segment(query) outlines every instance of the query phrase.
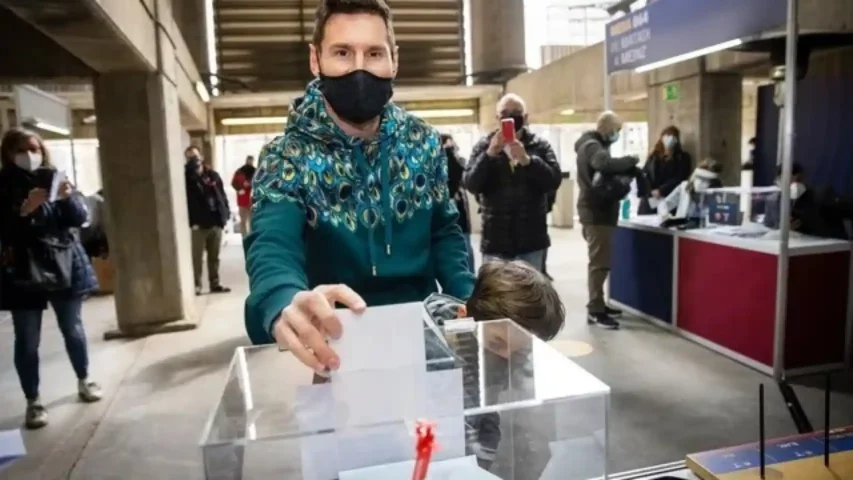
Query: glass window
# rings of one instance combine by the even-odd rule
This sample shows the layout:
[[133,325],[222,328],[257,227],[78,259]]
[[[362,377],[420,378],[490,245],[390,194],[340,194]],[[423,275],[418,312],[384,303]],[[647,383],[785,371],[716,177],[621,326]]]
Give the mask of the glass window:
[[583,47],[603,41],[605,34],[605,26],[610,17],[604,6],[612,2],[591,2],[587,0],[525,0],[526,63],[533,68],[542,67],[542,46],[574,46]]
[[46,140],[45,145],[50,153],[52,162],[57,169],[65,172],[68,178],[72,180],[78,190],[87,195],[94,193],[102,188],[101,172],[99,154],[99,144],[97,139],[76,139],[72,142],[68,138],[58,140]]
[[233,173],[245,163],[246,157],[250,155],[254,156],[257,162],[259,154],[262,148],[280,134],[246,134],[242,135],[220,135],[216,137],[214,146],[219,166],[219,173],[223,180],[231,209],[237,212],[236,191],[230,186]]
[[442,133],[446,133],[451,135],[456,143],[459,150],[459,154],[462,158],[469,159],[473,147],[480,139],[480,134],[478,125],[474,124],[464,124],[460,125],[442,125],[435,127]]

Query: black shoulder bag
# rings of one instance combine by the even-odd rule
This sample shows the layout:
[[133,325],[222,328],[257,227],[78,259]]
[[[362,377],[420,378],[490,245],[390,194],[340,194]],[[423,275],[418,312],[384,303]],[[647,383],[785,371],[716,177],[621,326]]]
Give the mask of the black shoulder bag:
[[[594,198],[598,199],[599,201],[609,203],[618,202],[627,196],[631,190],[631,183],[635,176],[627,173],[623,174],[613,174],[594,171],[590,187],[590,191]],[[584,150],[597,141],[591,139],[584,143],[579,150]]]
[[56,236],[45,236],[31,239],[25,249],[25,258],[19,258],[16,267],[16,284],[28,289],[51,292],[64,290],[71,287],[73,263],[73,240],[60,238]]

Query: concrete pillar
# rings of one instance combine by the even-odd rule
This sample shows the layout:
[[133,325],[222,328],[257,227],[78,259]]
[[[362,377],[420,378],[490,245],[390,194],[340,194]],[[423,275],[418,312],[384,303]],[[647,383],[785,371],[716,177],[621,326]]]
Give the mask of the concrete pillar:
[[[705,72],[701,60],[696,60],[693,72],[683,76],[674,74],[676,70],[653,72],[649,77],[648,114],[649,146],[655,145],[662,129],[669,125],[676,125],[681,131],[683,147],[693,156],[695,164],[708,156],[721,163],[724,169],[722,179],[725,185],[740,185],[742,119],[742,101],[743,95],[742,76],[738,74]],[[685,66],[679,66],[678,70],[685,71]]]
[[110,242],[110,257],[116,269],[115,292],[118,332],[108,332],[107,337],[148,335],[147,334],[195,328],[195,300],[191,266],[190,236],[186,203],[179,105],[175,85],[164,74],[153,72],[102,74],[95,79],[95,106],[98,118],[98,133]]
[[524,15],[524,0],[470,0],[472,69],[475,83],[498,83],[526,70]]
[[502,95],[498,93],[488,93],[478,98],[478,122],[479,130],[482,134],[495,130],[499,127],[498,118],[497,103]]

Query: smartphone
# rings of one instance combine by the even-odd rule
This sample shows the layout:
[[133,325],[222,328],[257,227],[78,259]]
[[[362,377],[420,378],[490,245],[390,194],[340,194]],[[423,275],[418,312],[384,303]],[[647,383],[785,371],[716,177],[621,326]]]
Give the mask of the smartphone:
[[34,171],[36,188],[45,189],[48,193],[48,201],[53,202],[58,199],[59,187],[66,178],[64,171],[47,168],[39,168]]
[[501,120],[501,131],[505,142],[508,143],[515,141],[515,124],[514,119],[508,118]]
[[34,171],[35,183],[35,187],[49,191],[52,187],[54,178],[57,172],[55,170],[48,168],[38,168]]

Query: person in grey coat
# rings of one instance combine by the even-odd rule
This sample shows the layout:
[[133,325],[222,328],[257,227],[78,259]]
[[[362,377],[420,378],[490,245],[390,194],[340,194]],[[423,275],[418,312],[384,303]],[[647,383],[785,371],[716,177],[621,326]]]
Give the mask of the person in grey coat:
[[611,329],[619,329],[619,324],[615,317],[621,315],[620,311],[607,306],[604,296],[604,284],[610,270],[612,236],[617,224],[621,198],[628,193],[623,188],[630,188],[630,180],[641,173],[637,168],[638,158],[633,156],[611,157],[609,147],[619,140],[622,128],[622,120],[614,112],[603,112],[598,119],[596,129],[583,134],[575,145],[577,156],[577,178],[579,189],[577,208],[583,235],[588,247],[588,323]]

